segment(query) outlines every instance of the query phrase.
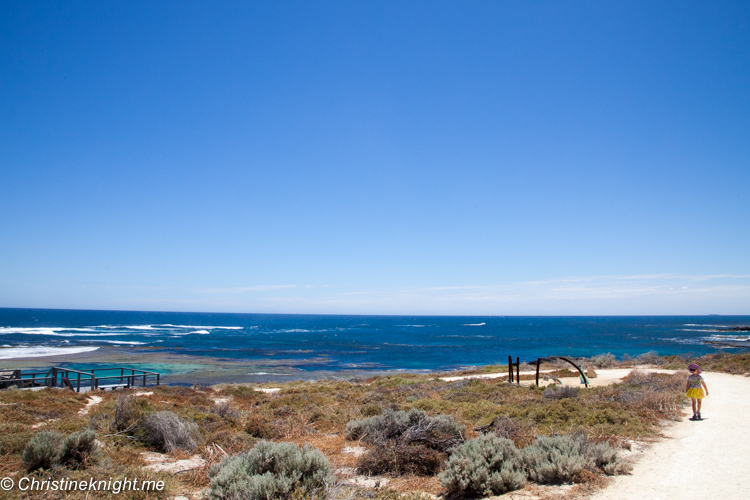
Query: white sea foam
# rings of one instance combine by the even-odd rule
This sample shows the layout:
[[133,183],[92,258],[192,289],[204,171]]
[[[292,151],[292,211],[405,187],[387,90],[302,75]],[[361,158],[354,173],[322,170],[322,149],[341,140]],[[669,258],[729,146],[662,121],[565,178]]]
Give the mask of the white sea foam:
[[207,335],[211,333],[207,330],[197,330],[195,331],[174,331],[168,332],[170,336],[175,337],[181,337],[186,335],[195,334]]
[[685,324],[682,326],[695,327],[710,327],[714,328],[731,329],[731,328],[736,325],[725,325],[705,324]]
[[175,328],[192,329],[217,329],[236,330],[240,330],[244,327],[234,326],[229,327],[225,326],[214,326],[192,325],[185,325],[163,324],[158,325],[151,325],[157,327]]
[[480,323],[476,324],[465,324],[462,326],[484,326],[487,324],[485,323]]
[[91,352],[100,348],[88,346],[86,347],[16,347],[4,349],[0,349],[0,359],[11,359],[36,357],[55,356],[66,355],[85,352]]
[[705,338],[705,340],[714,341],[721,341],[742,342],[750,342],[750,336],[723,335],[713,335]]
[[120,345],[118,344],[137,345],[144,345],[148,344],[144,342],[132,341],[131,341],[109,340],[100,340],[97,342],[102,342]]
[[[86,337],[109,336],[119,335],[116,333],[96,333],[96,330],[88,328],[65,328],[61,327],[27,328],[0,327],[0,335],[16,334],[33,335],[58,336],[65,337]],[[81,333],[83,332],[94,332],[92,333]],[[63,332],[72,332],[70,333],[61,333]]]

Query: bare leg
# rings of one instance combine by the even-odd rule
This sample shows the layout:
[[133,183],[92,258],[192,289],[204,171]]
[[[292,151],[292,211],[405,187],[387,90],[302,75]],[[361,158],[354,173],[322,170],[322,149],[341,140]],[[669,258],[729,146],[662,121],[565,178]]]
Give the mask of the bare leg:
[[697,399],[697,412],[700,413],[702,403],[702,399]]
[[695,415],[697,412],[697,402],[696,398],[691,398],[692,404],[693,414]]

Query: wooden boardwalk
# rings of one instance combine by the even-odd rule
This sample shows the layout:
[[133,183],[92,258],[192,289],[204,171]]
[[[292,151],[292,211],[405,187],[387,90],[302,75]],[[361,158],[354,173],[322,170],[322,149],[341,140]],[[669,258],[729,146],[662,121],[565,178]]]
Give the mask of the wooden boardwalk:
[[58,387],[65,388],[78,392],[87,392],[95,390],[102,390],[135,387],[146,387],[150,385],[160,385],[160,373],[124,367],[109,367],[86,370],[77,370],[61,367],[52,367],[45,371],[6,370],[0,369],[0,390],[15,387],[22,389],[37,389]]

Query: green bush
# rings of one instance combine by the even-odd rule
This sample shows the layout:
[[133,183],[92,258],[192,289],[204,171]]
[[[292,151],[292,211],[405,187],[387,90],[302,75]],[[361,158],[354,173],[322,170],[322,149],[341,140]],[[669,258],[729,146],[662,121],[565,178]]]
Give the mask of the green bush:
[[585,436],[581,434],[576,435],[544,436],[537,437],[533,445],[529,446],[523,450],[523,459],[529,478],[538,484],[551,484],[569,482],[575,476],[585,469],[591,469],[594,465],[593,460],[588,451],[588,444]]
[[92,463],[98,461],[99,451],[99,447],[96,441],[96,436],[94,430],[86,430],[73,433],[65,438],[62,442],[60,454],[58,461],[72,469],[83,468]]
[[56,464],[60,455],[62,437],[59,433],[52,431],[42,431],[33,436],[25,446],[22,456],[23,461],[29,471],[40,469],[49,469]]
[[475,439],[467,441],[455,448],[445,465],[445,470],[439,477],[441,483],[450,495],[461,497],[470,497],[495,495],[521,488],[526,483],[526,475],[523,466],[521,453],[517,449],[511,440],[493,435],[487,434]]
[[179,417],[174,413],[170,411],[161,411],[148,416],[141,425],[141,429],[143,434],[142,439],[146,442],[166,452],[170,452],[179,449],[187,451],[192,451],[197,447],[200,440],[200,436],[197,424],[193,420]]
[[267,441],[261,441],[249,451],[226,459],[211,469],[210,474],[209,497],[216,500],[253,500],[286,499],[294,492],[304,494],[306,498],[314,497],[334,483],[329,461],[320,451],[307,445],[301,448],[292,443],[275,443]]
[[379,405],[370,403],[364,405],[360,408],[360,412],[363,416],[368,417],[379,415],[383,409]]

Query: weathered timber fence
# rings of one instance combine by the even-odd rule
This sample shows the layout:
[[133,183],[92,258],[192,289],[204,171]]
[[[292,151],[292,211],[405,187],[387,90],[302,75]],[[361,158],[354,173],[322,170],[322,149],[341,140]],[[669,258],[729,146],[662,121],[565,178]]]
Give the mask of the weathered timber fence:
[[63,387],[78,392],[89,390],[123,388],[127,388],[139,386],[146,387],[150,381],[154,385],[160,385],[160,373],[124,367],[110,367],[88,370],[84,371],[61,367],[53,367],[45,371],[0,370],[0,389],[6,389],[15,385],[19,388],[42,387]]

